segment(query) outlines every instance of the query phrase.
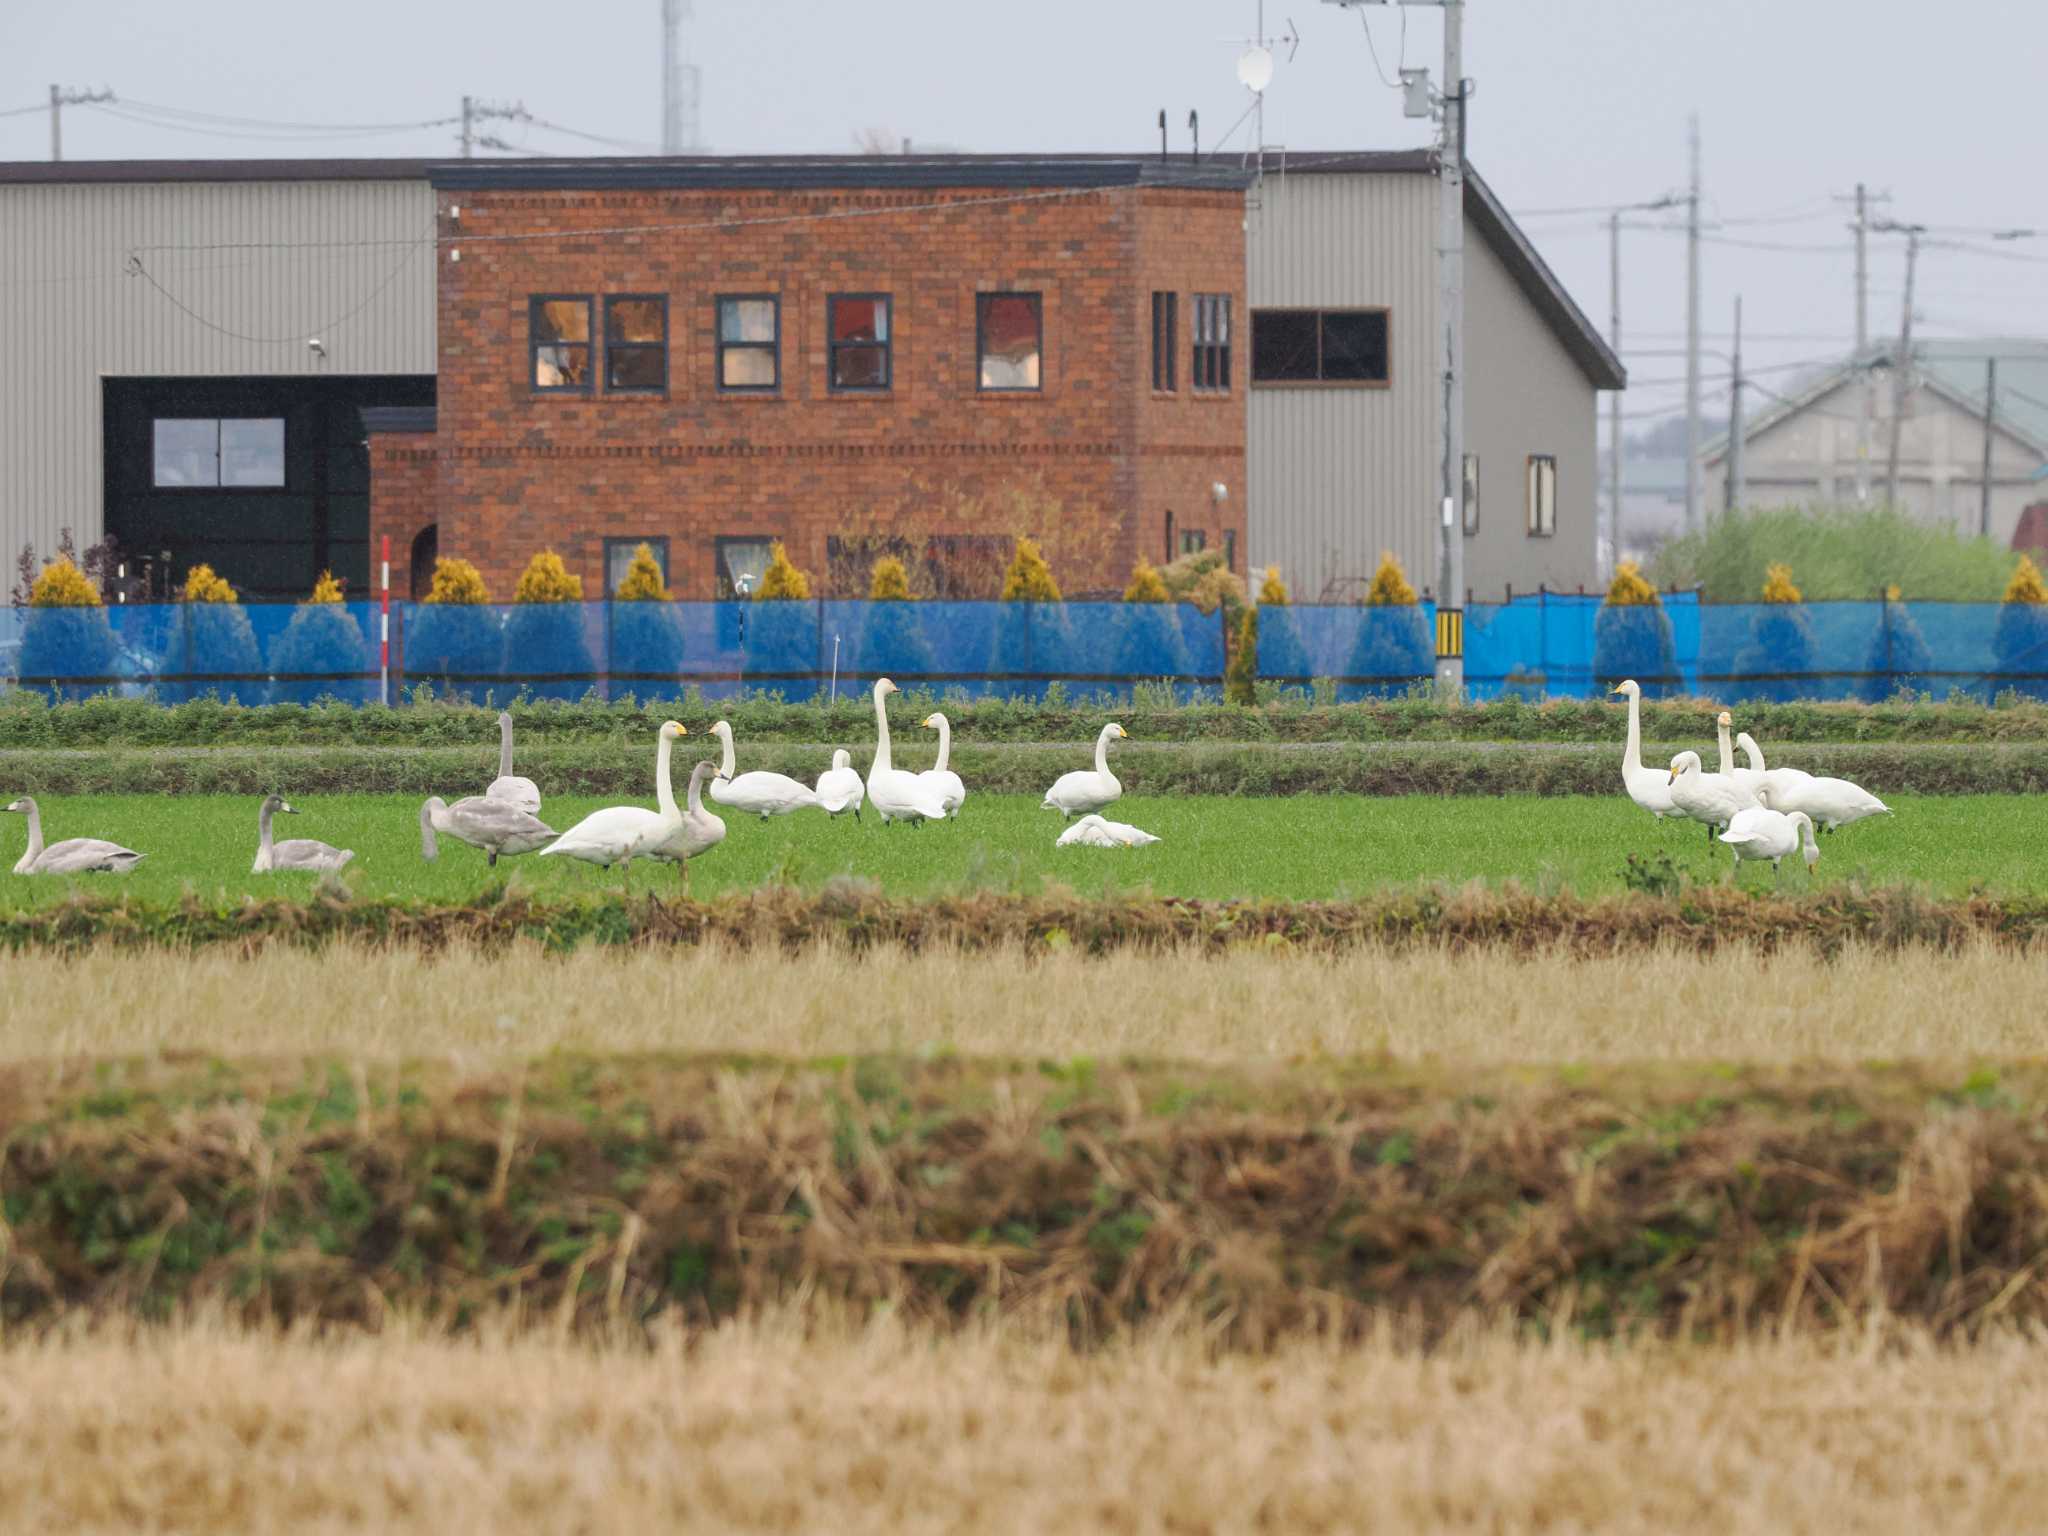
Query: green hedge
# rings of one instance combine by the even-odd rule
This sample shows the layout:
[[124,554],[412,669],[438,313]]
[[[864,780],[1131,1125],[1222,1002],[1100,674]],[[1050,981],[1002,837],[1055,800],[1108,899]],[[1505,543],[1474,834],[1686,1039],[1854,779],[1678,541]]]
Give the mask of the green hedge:
[[[948,701],[913,691],[896,700],[892,715],[902,729],[934,707],[947,710],[959,741],[1091,741],[1104,720],[1116,717],[1140,741],[1545,741],[1619,744],[1626,722],[1619,700],[1557,701],[1536,705],[1516,699],[1450,707],[1425,698],[1320,705],[1301,693],[1249,707],[1219,704],[1173,705],[1143,689],[1137,701],[1119,705],[1020,700]],[[58,705],[18,693],[0,695],[0,748],[249,744],[429,746],[497,743],[496,711],[433,702],[402,708],[277,705],[247,708],[207,701],[164,707],[144,701],[103,698]],[[631,740],[648,737],[659,720],[675,716],[695,730],[721,716],[731,720],[740,739],[849,744],[872,739],[872,705],[861,695],[824,702],[786,703],[774,698],[716,701],[690,699],[642,708],[629,702],[539,702],[514,709],[522,742]],[[1990,708],[1971,703],[1753,703],[1739,707],[1738,724],[1765,744],[1803,742],[2048,742],[2048,706],[2033,702]],[[1717,703],[1679,699],[1644,705],[1645,734],[1650,740],[1712,744]]]

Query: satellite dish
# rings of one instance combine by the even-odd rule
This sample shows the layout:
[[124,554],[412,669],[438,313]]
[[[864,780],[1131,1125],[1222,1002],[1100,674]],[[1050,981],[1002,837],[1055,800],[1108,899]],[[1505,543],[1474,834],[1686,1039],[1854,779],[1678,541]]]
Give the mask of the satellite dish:
[[1237,66],[1237,77],[1244,86],[1256,93],[1262,93],[1271,82],[1274,71],[1274,60],[1270,50],[1261,45],[1250,49],[1240,57]]

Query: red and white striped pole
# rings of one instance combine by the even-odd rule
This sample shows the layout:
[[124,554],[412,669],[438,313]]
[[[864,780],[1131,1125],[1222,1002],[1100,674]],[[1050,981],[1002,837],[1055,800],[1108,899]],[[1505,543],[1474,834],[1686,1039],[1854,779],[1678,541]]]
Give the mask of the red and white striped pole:
[[390,636],[389,615],[390,593],[390,536],[382,535],[381,557],[380,672],[380,703],[388,708],[390,701],[389,691],[390,669]]

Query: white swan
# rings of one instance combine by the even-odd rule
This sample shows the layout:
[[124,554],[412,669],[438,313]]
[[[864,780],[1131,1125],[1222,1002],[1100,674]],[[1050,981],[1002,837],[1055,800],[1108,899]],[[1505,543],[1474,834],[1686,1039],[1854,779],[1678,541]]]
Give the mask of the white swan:
[[1094,771],[1078,770],[1062,775],[1048,791],[1040,809],[1056,809],[1067,818],[1097,811],[1121,797],[1122,785],[1108,767],[1107,746],[1110,741],[1125,739],[1127,734],[1119,723],[1112,722],[1104,726],[1096,741]]
[[647,851],[647,856],[659,861],[677,863],[684,893],[688,891],[689,860],[707,851],[722,841],[727,833],[724,821],[704,807],[702,799],[703,784],[716,772],[711,760],[700,761],[694,766],[687,790],[687,808],[677,812],[665,758],[659,766],[657,787],[663,819],[671,823],[673,830],[662,842]]
[[1156,843],[1162,840],[1127,823],[1109,821],[1096,814],[1087,814],[1069,826],[1056,838],[1056,846],[1133,847]]
[[754,771],[741,775],[737,774],[732,728],[722,718],[711,727],[722,746],[722,765],[710,790],[712,801],[729,808],[766,818],[820,805],[817,793],[790,776],[766,771]]
[[438,796],[428,799],[421,808],[420,821],[423,859],[434,862],[438,856],[437,832],[487,853],[487,863],[493,867],[501,855],[512,856],[537,851],[559,835],[532,814],[506,800],[483,796],[466,797],[450,805]]
[[663,804],[663,811],[651,811],[639,806],[612,806],[591,813],[538,852],[540,857],[561,856],[609,868],[616,863],[622,867],[622,881],[629,883],[631,860],[648,854],[678,830],[681,820],[668,787],[673,741],[688,732],[678,722],[664,722],[658,734],[656,785]]
[[1808,776],[1800,780],[1771,785],[1773,805],[1786,812],[1798,811],[1808,814],[1816,824],[1829,831],[1875,815],[1890,814],[1890,809],[1879,799],[1848,780],[1834,777]]
[[343,850],[314,839],[289,839],[279,842],[273,840],[272,821],[273,813],[298,814],[280,795],[272,794],[265,798],[259,810],[259,846],[252,868],[252,873],[264,873],[282,870],[339,871],[355,857],[353,850]]
[[512,774],[512,741],[513,721],[509,712],[500,712],[498,719],[501,740],[498,776],[485,791],[489,797],[506,800],[532,815],[538,815],[541,805],[541,797],[537,787],[532,780]]
[[13,867],[14,874],[126,873],[147,856],[104,840],[84,838],[71,839],[44,847],[39,809],[33,797],[22,797],[7,805],[6,811],[25,815],[28,822],[28,840],[26,852]]
[[1735,777],[1754,792],[1761,786],[1783,789],[1812,778],[1811,773],[1794,768],[1768,768],[1759,746],[1749,734],[1745,732],[1736,734],[1735,743],[1747,759],[1747,767],[1735,770]]
[[1669,774],[1672,801],[1676,814],[1705,823],[1710,841],[1715,829],[1726,827],[1738,811],[1754,806],[1754,798],[1738,790],[1730,779],[1723,775],[1703,773],[1700,755],[1688,749],[1672,759]]
[[877,745],[866,783],[866,800],[878,810],[885,824],[895,820],[907,820],[920,825],[923,821],[944,819],[947,813],[940,794],[916,774],[893,767],[885,698],[899,689],[891,680],[882,677],[874,684],[873,695],[877,724]]
[[949,814],[956,813],[964,802],[966,791],[960,776],[949,768],[950,738],[950,723],[946,715],[936,712],[924,718],[923,727],[937,730],[939,738],[937,758],[933,768],[919,774],[919,778],[939,792],[943,806]]
[[1627,733],[1622,768],[1625,789],[1632,801],[1659,819],[1679,814],[1673,804],[1669,778],[1645,767],[1641,761],[1640,686],[1635,680],[1625,680],[1613,689],[1613,693],[1626,695],[1628,699]]
[[1754,804],[1755,780],[1748,777],[1748,770],[1736,767],[1730,744],[1730,728],[1733,720],[1730,712],[1723,710],[1717,716],[1718,774],[1732,784],[1746,805]]
[[1774,795],[1768,784],[1757,788],[1758,804],[1738,811],[1718,840],[1732,847],[1737,858],[1730,877],[1743,860],[1769,861],[1775,873],[1783,857],[1803,848],[1803,856],[1810,876],[1820,856],[1810,816],[1800,810],[1787,813],[1773,807]]
[[858,772],[850,766],[850,752],[838,748],[833,754],[832,767],[818,778],[814,791],[822,808],[833,818],[851,809],[856,820],[860,820],[860,810],[865,797],[865,786]]

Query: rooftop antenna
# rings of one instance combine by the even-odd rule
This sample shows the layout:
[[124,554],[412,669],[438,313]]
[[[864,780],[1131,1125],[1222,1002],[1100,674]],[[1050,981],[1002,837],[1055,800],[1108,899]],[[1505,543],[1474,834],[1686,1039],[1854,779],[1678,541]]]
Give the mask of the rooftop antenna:
[[1264,0],[1258,0],[1255,36],[1239,40],[1246,45],[1236,64],[1236,76],[1240,84],[1252,93],[1253,100],[1247,114],[1253,121],[1252,143],[1244,158],[1248,161],[1257,158],[1259,175],[1263,176],[1263,154],[1266,146],[1263,128],[1263,98],[1274,77],[1276,49],[1286,46],[1288,62],[1292,61],[1301,41],[1295,24],[1289,19],[1286,32],[1278,37],[1267,35],[1264,18]]
[[1162,162],[1166,161],[1169,156],[1167,111],[1162,107],[1158,113],[1157,125],[1160,133]]
[[699,151],[699,105],[701,74],[697,66],[685,61],[681,35],[683,25],[692,18],[692,0],[662,0],[662,152],[669,156]]
[[1188,124],[1191,132],[1193,147],[1193,160],[1199,162],[1200,151],[1199,146],[1199,119],[1197,110],[1190,109]]

